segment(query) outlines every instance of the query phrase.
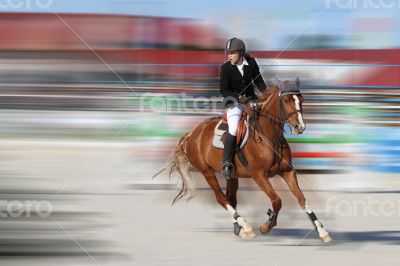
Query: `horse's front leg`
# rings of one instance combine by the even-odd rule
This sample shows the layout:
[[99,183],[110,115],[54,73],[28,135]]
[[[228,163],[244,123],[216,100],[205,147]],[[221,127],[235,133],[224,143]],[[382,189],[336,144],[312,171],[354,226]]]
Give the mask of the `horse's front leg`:
[[320,238],[323,243],[327,243],[331,241],[332,240],[328,232],[323,228],[322,224],[318,219],[314,212],[310,209],[304,196],[298,185],[297,178],[296,174],[294,170],[286,172],[283,173],[283,177],[288,186],[290,190],[294,195],[297,199],[302,209],[306,212],[313,224],[318,233]]
[[277,224],[277,218],[280,210],[282,206],[282,203],[280,198],[276,193],[274,189],[269,181],[267,177],[264,176],[264,171],[259,171],[254,173],[253,173],[252,177],[261,190],[265,192],[270,199],[272,204],[273,210],[268,210],[268,212],[269,220],[265,223],[261,224],[260,229],[261,233],[266,234],[270,232],[272,228],[276,226]]

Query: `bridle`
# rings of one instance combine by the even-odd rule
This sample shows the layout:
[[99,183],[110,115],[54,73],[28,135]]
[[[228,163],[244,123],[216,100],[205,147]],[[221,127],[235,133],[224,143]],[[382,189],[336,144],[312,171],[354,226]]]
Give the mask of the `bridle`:
[[[254,107],[249,107],[253,112],[258,114],[258,116],[263,116],[268,118],[268,119],[273,121],[280,125],[283,124],[281,127],[283,128],[283,125],[287,122],[290,117],[294,115],[300,113],[301,115],[302,111],[303,110],[296,110],[286,114],[283,108],[283,100],[281,94],[279,97],[279,104],[278,117],[277,117],[266,112],[261,111],[259,108],[260,106],[258,102],[257,101]],[[302,95],[300,94],[292,94],[295,95]]]
[[[248,107],[253,111],[252,122],[252,128],[254,132],[254,139],[256,143],[261,142],[261,136],[268,138],[274,145],[274,149],[276,153],[281,154],[281,149],[284,138],[284,125],[292,115],[296,114],[301,113],[301,109],[289,113],[285,113],[283,106],[283,102],[282,95],[279,95],[279,104],[278,117],[270,114],[266,112],[260,110],[260,105],[257,101],[253,107]],[[259,117],[265,117],[270,123],[274,134],[273,139],[269,138],[266,134],[263,133],[262,128],[259,128],[258,124]],[[278,156],[277,161],[279,166],[281,161],[281,156]],[[278,134],[278,131],[277,126],[282,130],[280,134]],[[265,101],[269,102],[269,98]],[[297,96],[301,94],[296,93]]]

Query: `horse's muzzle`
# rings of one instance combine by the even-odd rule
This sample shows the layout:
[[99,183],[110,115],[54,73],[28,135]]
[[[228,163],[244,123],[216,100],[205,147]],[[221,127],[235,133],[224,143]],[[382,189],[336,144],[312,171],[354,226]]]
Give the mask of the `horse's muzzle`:
[[302,134],[304,131],[306,127],[304,126],[306,125],[295,124],[297,125],[290,125],[292,135],[293,134]]

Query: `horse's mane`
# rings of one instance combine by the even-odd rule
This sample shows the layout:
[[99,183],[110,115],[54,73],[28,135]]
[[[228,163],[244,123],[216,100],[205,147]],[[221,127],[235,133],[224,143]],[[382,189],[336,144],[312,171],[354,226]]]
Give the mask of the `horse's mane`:
[[260,98],[259,102],[263,104],[264,105],[268,105],[274,97],[275,95],[279,95],[280,89],[277,85],[270,85],[272,86],[268,86],[266,90],[265,90]]
[[[260,98],[260,102],[264,105],[264,104],[268,105],[271,101],[274,95],[279,95],[279,94],[281,90],[278,84],[274,83],[276,84],[269,85]],[[291,82],[290,80],[286,80],[282,82],[282,84],[286,85]]]

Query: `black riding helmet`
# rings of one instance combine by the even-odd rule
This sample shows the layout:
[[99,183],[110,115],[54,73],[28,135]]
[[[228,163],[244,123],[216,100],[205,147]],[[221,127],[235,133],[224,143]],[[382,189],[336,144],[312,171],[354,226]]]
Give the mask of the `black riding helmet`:
[[245,54],[246,50],[245,44],[243,41],[243,40],[236,38],[231,38],[233,39],[229,39],[227,43],[226,42],[225,51],[228,52],[239,51],[240,56],[242,56]]

